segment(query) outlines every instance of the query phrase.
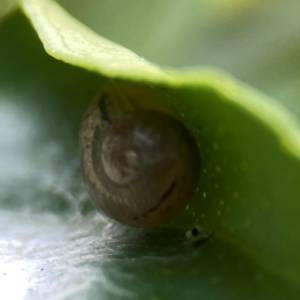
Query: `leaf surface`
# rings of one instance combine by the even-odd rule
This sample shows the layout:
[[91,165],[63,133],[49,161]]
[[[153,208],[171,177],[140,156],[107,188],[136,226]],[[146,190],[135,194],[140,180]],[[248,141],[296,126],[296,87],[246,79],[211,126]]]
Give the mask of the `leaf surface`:
[[[252,299],[255,295],[262,299],[282,299],[283,295],[299,298],[300,259],[298,238],[300,210],[299,198],[300,158],[300,134],[299,125],[290,112],[278,102],[233,79],[224,73],[205,69],[193,70],[164,69],[148,63],[130,51],[99,36],[75,20],[54,2],[47,0],[22,0],[22,7],[34,26],[48,53],[58,59],[96,73],[88,73],[60,63],[45,56],[39,49],[38,42],[34,52],[30,48],[31,36],[25,44],[24,54],[26,59],[20,60],[31,74],[31,82],[42,83],[39,94],[32,91],[34,102],[27,100],[29,111],[40,111],[42,120],[48,111],[52,117],[44,143],[44,149],[48,149],[51,139],[47,138],[56,134],[62,126],[72,141],[70,146],[61,132],[55,143],[59,149],[74,149],[76,144],[76,125],[71,126],[65,116],[73,114],[77,123],[86,103],[106,81],[102,76],[148,84],[158,89],[172,101],[183,115],[187,126],[193,131],[199,144],[203,165],[199,189],[188,210],[175,221],[172,228],[159,229],[149,233],[137,230],[126,230],[116,225],[110,228],[106,221],[83,216],[84,201],[77,203],[83,190],[80,177],[74,163],[77,159],[76,151],[70,150],[70,159],[66,159],[67,155],[59,155],[61,163],[44,165],[45,174],[52,170],[52,181],[60,188],[57,194],[49,186],[39,211],[50,213],[50,218],[46,217],[43,231],[34,229],[35,224],[40,224],[35,201],[37,194],[29,198],[26,206],[31,207],[33,216],[29,226],[23,228],[27,238],[21,243],[29,255],[34,277],[38,278],[37,265],[43,261],[47,264],[48,271],[37,285],[33,293],[41,291],[47,296],[44,286],[53,280],[54,290],[64,298],[75,295],[80,299],[84,295],[98,295],[130,298],[142,295],[146,299],[163,299],[180,295],[180,299],[198,299],[199,295],[204,295],[206,299]],[[184,232],[194,224],[199,224],[205,228],[215,231],[213,240],[198,248],[192,248],[184,246]],[[11,221],[19,218],[10,212],[11,216],[5,222],[10,230],[3,228],[2,237],[7,231],[14,240],[21,241],[19,224],[10,227]],[[17,248],[11,245],[11,253],[16,263],[22,264],[23,260],[17,256]],[[70,294],[64,294],[64,288],[59,282],[60,277],[70,289]],[[33,189],[39,193],[45,191],[44,181]],[[46,206],[53,197],[52,205],[58,201],[57,211]],[[62,113],[58,114],[46,104],[55,98],[53,106]],[[82,273],[88,285],[81,284],[77,295],[75,286],[84,281]],[[21,192],[13,197],[14,201],[25,198]],[[24,76],[20,76],[21,90],[25,90]],[[69,219],[71,214],[81,214],[79,220]],[[14,78],[14,69],[2,77]],[[30,153],[39,147],[29,143]],[[76,170],[64,176],[59,175],[72,168]],[[35,61],[27,60],[32,53],[36,53]],[[34,246],[35,239],[42,241],[42,246]],[[60,235],[52,235],[51,228],[55,228]],[[39,95],[49,95],[43,99],[39,105]],[[49,265],[55,259],[60,267]],[[36,121],[34,127],[45,127]],[[21,45],[15,40],[10,46]],[[72,272],[66,271],[67,266],[71,268]],[[68,178],[75,178],[72,184]],[[31,186],[36,177],[32,176]]]

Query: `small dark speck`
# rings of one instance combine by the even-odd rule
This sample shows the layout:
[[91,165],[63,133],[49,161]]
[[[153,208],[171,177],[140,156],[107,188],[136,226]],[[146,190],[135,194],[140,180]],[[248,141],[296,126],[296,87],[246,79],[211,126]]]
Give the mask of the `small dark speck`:
[[6,275],[6,273],[3,273],[3,275]]
[[193,228],[192,230],[192,234],[194,237],[198,235],[200,233],[198,229],[197,228]]
[[44,269],[45,268],[41,268],[40,271],[43,271]]

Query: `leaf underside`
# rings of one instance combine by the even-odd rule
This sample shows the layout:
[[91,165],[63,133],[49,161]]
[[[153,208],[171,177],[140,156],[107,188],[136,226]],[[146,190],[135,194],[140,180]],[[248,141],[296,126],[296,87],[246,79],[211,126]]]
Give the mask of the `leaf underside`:
[[[80,261],[74,244],[57,244],[51,240],[45,241],[50,247],[57,247],[63,252],[70,246],[73,263],[66,258],[59,258],[61,265],[71,265],[77,273],[80,264],[84,265],[87,277],[98,282],[100,277],[113,278],[107,286],[102,281],[99,286],[108,288],[105,295],[115,289],[115,293],[126,294],[126,286],[144,285],[145,289],[145,299],[151,299],[150,294],[157,295],[163,299],[176,294],[176,286],[180,287],[181,299],[196,299],[195,293],[206,295],[207,299],[235,299],[255,297],[254,291],[261,290],[260,299],[277,296],[279,300],[283,295],[300,296],[286,281],[298,288],[300,275],[300,239],[298,239],[300,210],[299,196],[300,160],[300,134],[299,125],[290,112],[278,102],[265,96],[219,71],[206,69],[188,70],[164,69],[149,63],[130,51],[99,36],[73,18],[56,3],[49,0],[24,0],[20,2],[23,10],[32,23],[48,54],[69,64],[94,72],[90,76],[94,78],[107,77],[150,85],[158,89],[172,101],[185,118],[186,124],[194,134],[198,142],[203,166],[199,188],[188,210],[174,222],[175,228],[188,228],[194,224],[199,224],[209,230],[215,230],[215,237],[202,247],[197,248],[182,246],[182,240],[168,241],[164,230],[155,232],[154,237],[135,230],[125,232],[117,226],[110,231],[84,218],[79,225],[85,229],[80,237],[73,232],[74,239],[80,244],[80,257],[87,257]],[[62,240],[67,239],[74,230],[58,220],[56,224],[58,232],[63,226]],[[100,290],[91,283],[90,294],[98,295]],[[128,298],[137,296],[134,288],[128,288]],[[67,282],[71,281],[69,272],[64,271],[62,276]],[[47,275],[56,277],[57,269],[52,267]],[[117,264],[120,277],[116,276],[113,270]],[[83,280],[79,271],[73,280]],[[107,240],[107,234],[115,238],[111,242]],[[186,279],[181,277],[183,273],[188,274]],[[106,81],[102,78],[99,88]],[[126,273],[134,276],[126,279]],[[47,228],[52,221],[46,220]],[[46,254],[45,261],[51,260]],[[102,242],[106,250],[101,249]],[[165,283],[162,289],[161,282]]]

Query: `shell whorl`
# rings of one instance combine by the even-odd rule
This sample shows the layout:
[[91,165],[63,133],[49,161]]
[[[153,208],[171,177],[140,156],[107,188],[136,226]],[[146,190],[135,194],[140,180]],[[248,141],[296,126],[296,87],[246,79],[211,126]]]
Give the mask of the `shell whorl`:
[[151,227],[159,225],[172,219],[184,208],[192,196],[198,182],[200,163],[199,153],[196,142],[187,129],[176,117],[176,112],[168,102],[161,104],[165,99],[151,89],[137,85],[121,85],[117,86],[110,82],[90,105],[83,119],[80,132],[81,150],[81,162],[85,184],[90,195],[98,208],[110,217],[126,225],[138,227]]

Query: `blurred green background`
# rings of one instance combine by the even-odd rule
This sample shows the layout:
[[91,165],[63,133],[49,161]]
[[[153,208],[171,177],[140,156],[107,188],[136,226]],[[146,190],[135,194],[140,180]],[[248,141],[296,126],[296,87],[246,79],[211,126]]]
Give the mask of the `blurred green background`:
[[166,0],[141,1],[129,0],[123,1],[115,0],[91,1],[75,0],[59,0],[62,5],[77,18],[100,34],[132,50],[144,58],[160,65],[185,68],[190,67],[207,66],[219,68],[228,72],[237,78],[266,93],[282,102],[299,117],[300,115],[299,95],[300,89],[298,84],[300,63],[300,23],[299,18],[300,2],[296,0],[283,1],[279,0],[188,0],[184,1]]
[[[78,131],[81,117],[88,103],[107,79],[98,75],[67,65],[48,56],[28,21],[19,11],[2,20],[0,24],[0,255],[0,299],[198,299],[300,299],[299,287],[265,269],[252,259],[229,243],[218,239],[201,247],[190,247],[183,244],[184,232],[180,229],[158,229],[153,231],[130,229],[109,222],[95,211],[84,189],[79,168],[78,155]],[[300,119],[300,107],[298,97],[300,90],[298,83],[300,64],[299,38],[300,34],[299,1],[293,0],[282,1],[234,0],[188,0],[184,1],[168,0],[139,1],[129,0],[61,0],[60,2],[71,14],[102,35],[132,50],[146,59],[163,66],[184,68],[188,67],[209,66],[219,68],[228,72],[239,79],[273,97]],[[0,17],[6,7],[0,7]]]

